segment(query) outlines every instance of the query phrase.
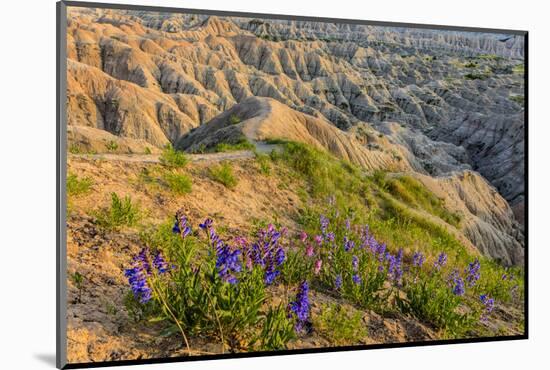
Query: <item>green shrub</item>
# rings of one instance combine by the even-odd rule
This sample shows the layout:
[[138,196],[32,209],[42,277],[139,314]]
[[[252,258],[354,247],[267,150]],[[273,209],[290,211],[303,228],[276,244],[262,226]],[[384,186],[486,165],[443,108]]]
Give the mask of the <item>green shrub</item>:
[[476,309],[464,312],[459,311],[461,304],[465,303],[462,297],[454,294],[440,274],[436,274],[431,276],[424,275],[416,280],[408,280],[404,283],[403,290],[405,293],[405,298],[401,298],[398,294],[396,298],[397,307],[403,312],[412,314],[421,320],[431,323],[438,329],[442,329],[445,337],[450,338],[463,338],[468,332],[473,330],[475,325],[479,319],[480,312]]
[[234,175],[232,166],[228,162],[224,162],[219,165],[215,165],[209,168],[209,174],[212,179],[222,184],[227,188],[232,189],[236,187],[238,180]]
[[180,151],[174,149],[171,144],[167,144],[164,149],[160,157],[160,163],[168,167],[178,168],[186,166],[188,162],[188,159],[184,152]]
[[241,118],[234,114],[231,114],[229,118],[229,122],[231,125],[235,125],[240,123],[241,122]]
[[191,179],[185,174],[166,171],[163,175],[163,179],[166,183],[171,191],[177,194],[186,194],[191,192],[192,184]]
[[116,229],[122,226],[134,226],[139,219],[140,215],[139,210],[139,206],[133,203],[130,196],[125,196],[122,200],[114,191],[111,195],[111,202],[110,207],[96,212],[97,223],[101,226],[107,229]]
[[270,163],[271,161],[269,156],[265,154],[260,153],[256,153],[255,156],[257,164],[258,162],[259,168],[261,173],[265,175],[270,175],[271,171],[271,165]]
[[255,146],[251,143],[244,137],[240,138],[240,139],[233,143],[219,143],[215,146],[213,151],[216,152],[227,152],[231,151],[250,150],[254,150]]
[[80,302],[82,297],[83,283],[84,279],[82,275],[77,271],[73,272],[75,273],[69,274],[69,276],[71,280],[75,285],[75,286],[78,291],[77,301]]
[[331,304],[326,304],[322,306],[320,315],[314,318],[314,326],[316,330],[332,344],[337,346],[352,345],[357,344],[367,336],[368,332],[365,326],[362,322],[362,313],[358,311],[350,313],[338,304],[333,303]]
[[69,152],[73,154],[82,154],[82,150],[81,149],[77,144],[71,144],[68,149]]
[[172,232],[172,222],[162,225],[153,232],[147,231],[142,234],[144,242],[164,255],[168,266],[173,266],[168,273],[163,274],[156,272],[147,278],[147,283],[152,291],[151,301],[137,304],[135,298],[128,299],[127,306],[135,316],[143,315],[150,320],[165,325],[163,333],[168,336],[180,333],[185,339],[189,335],[208,336],[232,351],[240,351],[251,347],[266,350],[283,349],[294,334],[293,321],[287,317],[286,307],[283,303],[276,307],[265,307],[267,295],[264,279],[264,271],[262,267],[244,268],[237,273],[238,283],[225,280],[221,275],[217,266],[216,247],[209,239],[209,232],[203,238],[193,235],[189,235],[183,238]]
[[89,193],[93,185],[93,181],[90,177],[79,178],[74,174],[70,174],[67,176],[67,180],[66,187],[68,196],[76,196],[83,195]]
[[152,154],[152,149],[151,151],[150,147],[145,147],[144,152],[144,154],[148,155]]
[[118,148],[118,143],[112,140],[106,144],[107,151],[108,150],[110,152],[115,152]]
[[287,343],[296,336],[293,323],[288,317],[287,309],[282,303],[278,306],[269,308],[265,317],[261,332],[257,336],[253,338],[249,345],[258,348],[258,350],[269,351],[283,349],[285,348]]

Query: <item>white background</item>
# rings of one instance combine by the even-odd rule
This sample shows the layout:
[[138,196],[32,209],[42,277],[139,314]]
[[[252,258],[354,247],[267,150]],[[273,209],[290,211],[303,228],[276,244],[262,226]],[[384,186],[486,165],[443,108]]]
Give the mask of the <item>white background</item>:
[[[55,82],[55,0],[12,0],[2,2],[0,44],[0,153],[0,231],[0,367],[4,369],[28,369],[53,368],[55,355]],[[331,2],[286,0],[269,1],[237,0],[226,1],[218,0],[128,0],[137,4],[359,19],[530,30],[530,36],[530,102],[530,167],[530,228],[529,232],[530,242],[530,340],[521,341],[304,355],[142,366],[148,369],[275,369],[286,368],[349,369],[388,368],[405,367],[409,369],[443,369],[488,368],[494,369],[549,368],[548,354],[550,333],[549,318],[549,250],[548,241],[549,182],[548,155],[550,132],[548,119],[550,103],[548,72],[550,68],[548,12],[543,1],[499,1],[463,0],[441,1],[402,0],[374,1],[340,0]]]

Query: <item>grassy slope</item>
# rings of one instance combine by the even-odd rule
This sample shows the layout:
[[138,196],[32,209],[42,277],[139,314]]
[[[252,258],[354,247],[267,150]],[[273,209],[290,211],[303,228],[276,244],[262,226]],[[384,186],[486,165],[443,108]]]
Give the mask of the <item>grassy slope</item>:
[[[357,167],[336,159],[328,154],[301,144],[283,142],[281,151],[272,152],[270,156],[258,155],[254,165],[255,169],[248,169],[246,173],[254,173],[252,180],[276,184],[277,190],[299,195],[300,203],[294,206],[299,210],[290,216],[295,222],[291,229],[302,229],[312,235],[319,233],[319,218],[322,213],[331,216],[335,227],[345,218],[350,218],[354,225],[367,225],[379,241],[387,243],[389,251],[395,254],[400,247],[404,249],[405,260],[410,260],[414,251],[422,251],[427,257],[426,265],[431,265],[441,251],[448,253],[448,271],[455,269],[463,270],[476,256],[471,255],[446,229],[429,220],[436,217],[456,227],[460,222],[460,216],[447,211],[444,204],[413,178],[400,175],[391,176],[382,172],[367,174]],[[175,212],[173,204],[186,203],[196,195],[198,185],[185,186],[185,191],[179,193],[165,179],[175,174],[190,178],[192,183],[198,182],[201,177],[216,181],[210,170],[178,169],[173,166],[153,166],[141,170],[134,175],[133,185],[151,197],[155,196],[172,197],[174,201],[160,213],[167,216]],[[475,302],[480,292],[487,293],[496,298],[503,307],[520,305],[522,286],[522,270],[513,270],[515,277],[514,283],[519,285],[519,294],[514,298],[510,293],[510,284],[502,282],[501,276],[511,272],[484,258],[480,258],[483,268],[481,278],[476,288],[468,292],[465,302]],[[449,333],[441,328],[427,310],[401,310],[393,304],[386,304],[377,310],[381,315],[396,315],[391,311],[401,311],[410,316],[409,321],[419,320],[433,326],[439,337],[466,335],[464,331]],[[478,336],[508,334],[520,330],[523,324],[521,320],[506,326],[468,324],[468,335]],[[92,181],[83,175],[70,178],[76,183],[85,177],[87,184],[84,190],[71,195],[78,210],[97,218],[97,211],[78,206],[77,198],[84,199],[94,186]],[[276,211],[271,217],[265,214],[249,219],[249,224],[240,230],[252,235],[257,228],[269,222],[281,223]],[[314,312],[313,320],[323,328],[331,324],[326,320],[340,310],[331,306],[335,301],[329,298],[329,302],[319,311]],[[157,224],[162,220],[158,210],[142,209],[139,225]],[[341,333],[335,333],[336,338],[329,338],[330,343],[357,343],[357,335],[347,325],[350,337],[347,342]],[[345,298],[337,300],[338,304],[351,305],[360,311],[373,307],[363,307],[355,301]],[[319,282],[314,285],[314,295],[332,294],[330,289]],[[229,237],[233,232],[222,223],[218,225],[218,232]],[[232,190],[222,190],[233,194],[241,192],[238,175]],[[136,228],[119,225],[126,233]],[[347,319],[341,317],[334,320],[358,320],[353,315]],[[327,198],[334,198],[334,203],[327,204]],[[153,208],[154,204],[145,203],[145,207]],[[283,280],[291,286],[292,279]],[[289,250],[289,259],[293,252]]]

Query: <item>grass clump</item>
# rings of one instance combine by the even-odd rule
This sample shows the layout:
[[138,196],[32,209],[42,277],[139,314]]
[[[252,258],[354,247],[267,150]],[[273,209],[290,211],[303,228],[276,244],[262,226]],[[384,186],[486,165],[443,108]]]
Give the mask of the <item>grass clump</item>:
[[231,114],[229,118],[229,122],[231,125],[235,125],[241,123],[241,118],[239,117],[235,114]]
[[270,175],[271,171],[270,157],[268,155],[260,153],[255,153],[256,157],[256,161],[259,166],[260,172],[265,175]]
[[66,184],[67,194],[70,196],[78,196],[83,195],[89,193],[93,185],[93,180],[88,177],[80,178],[74,174],[68,174]]
[[314,318],[313,324],[323,337],[325,337],[332,344],[338,346],[357,344],[369,334],[362,322],[362,316],[361,312],[357,311],[350,313],[339,304],[333,303],[331,304],[326,304],[322,306],[320,315]]
[[110,140],[106,145],[107,150],[110,152],[115,152],[118,148],[119,147],[117,142]]
[[188,162],[188,159],[184,152],[174,149],[171,144],[167,144],[164,149],[160,157],[160,163],[168,167],[179,168],[186,166]]
[[82,150],[79,146],[75,144],[71,144],[68,148],[69,153],[74,154],[82,154]]
[[236,142],[232,143],[219,143],[215,146],[213,151],[216,152],[225,152],[245,150],[254,150],[255,148],[254,144],[250,143],[245,137],[240,137]]
[[75,273],[71,273],[70,272],[69,277],[75,286],[78,291],[77,300],[79,302],[81,302],[83,287],[84,278],[82,274],[81,274],[77,271],[73,272]]
[[232,166],[229,162],[224,162],[219,165],[216,165],[209,168],[209,175],[213,180],[222,184],[226,187],[230,189],[235,188],[238,183],[238,179],[235,177]]
[[109,207],[96,212],[97,223],[102,227],[109,229],[117,229],[122,226],[135,226],[140,216],[139,206],[133,203],[130,196],[125,196],[124,198],[120,198],[114,191],[111,195],[111,203]]
[[162,176],[164,181],[172,192],[179,195],[190,193],[192,189],[192,182],[189,176],[185,174],[166,171]]

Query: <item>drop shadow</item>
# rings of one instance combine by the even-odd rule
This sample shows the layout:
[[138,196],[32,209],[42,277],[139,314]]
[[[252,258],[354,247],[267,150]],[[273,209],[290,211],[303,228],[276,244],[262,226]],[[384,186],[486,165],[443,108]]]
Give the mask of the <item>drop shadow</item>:
[[56,355],[51,353],[46,353],[48,354],[41,353],[43,354],[34,354],[34,358],[35,358],[45,364],[49,365],[53,367],[56,367]]

